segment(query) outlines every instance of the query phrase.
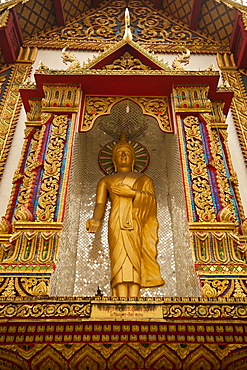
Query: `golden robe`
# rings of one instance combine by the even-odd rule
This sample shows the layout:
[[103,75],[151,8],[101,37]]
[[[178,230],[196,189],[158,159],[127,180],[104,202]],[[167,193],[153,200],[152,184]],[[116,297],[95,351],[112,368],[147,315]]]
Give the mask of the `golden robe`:
[[[153,181],[147,175],[133,172],[123,173],[118,172],[112,175],[107,176],[100,180],[97,191],[96,203],[104,203],[107,192],[111,201],[111,209],[109,219],[108,237],[109,241],[111,265],[111,285],[113,289],[117,284],[125,282],[130,282],[139,284],[142,288],[160,286],[164,284],[164,280],[160,277],[160,270],[157,261],[158,224],[157,217],[157,209]],[[125,184],[134,189],[136,194],[134,199],[117,195],[111,191],[111,186]]]

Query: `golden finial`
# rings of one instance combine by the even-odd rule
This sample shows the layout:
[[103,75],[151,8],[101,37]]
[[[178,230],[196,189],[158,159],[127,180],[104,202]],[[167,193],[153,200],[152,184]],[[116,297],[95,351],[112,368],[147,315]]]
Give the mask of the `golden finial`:
[[122,130],[120,139],[118,143],[122,144],[126,144],[127,143],[126,134],[125,136],[125,132],[126,131]]
[[124,32],[123,40],[127,42],[132,41],[132,34],[130,28],[130,17],[128,8],[126,8],[125,13],[125,34]]

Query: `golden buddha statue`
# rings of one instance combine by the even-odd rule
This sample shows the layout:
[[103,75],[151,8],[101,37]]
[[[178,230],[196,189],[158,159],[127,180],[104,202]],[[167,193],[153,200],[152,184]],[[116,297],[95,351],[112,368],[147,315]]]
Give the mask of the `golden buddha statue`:
[[133,171],[135,162],[135,150],[126,140],[124,133],[122,133],[121,139],[114,147],[112,153],[112,159],[116,173],[104,177],[100,180],[97,186],[96,197],[96,203],[93,218],[87,221],[86,227],[88,232],[95,233],[99,229],[104,212],[108,196],[111,202],[111,209],[109,218],[108,237],[110,250],[111,268],[111,282],[112,292],[114,296],[125,297],[138,297],[140,292],[140,288],[155,287],[163,285],[164,281],[160,275],[160,270],[157,260],[158,224],[157,217],[157,208],[153,181],[147,175]]

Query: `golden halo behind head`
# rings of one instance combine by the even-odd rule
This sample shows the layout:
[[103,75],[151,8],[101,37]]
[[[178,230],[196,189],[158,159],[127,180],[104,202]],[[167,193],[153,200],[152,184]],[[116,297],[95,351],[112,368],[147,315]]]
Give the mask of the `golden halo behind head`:
[[105,174],[111,174],[115,172],[114,165],[112,161],[112,158],[115,152],[119,147],[119,146],[126,145],[130,148],[134,155],[135,161],[133,170],[140,173],[145,171],[149,164],[150,159],[149,154],[147,150],[141,143],[131,140],[126,140],[125,134],[123,131],[121,135],[120,141],[116,142],[115,140],[106,144],[100,151],[98,157],[98,162],[101,169]]

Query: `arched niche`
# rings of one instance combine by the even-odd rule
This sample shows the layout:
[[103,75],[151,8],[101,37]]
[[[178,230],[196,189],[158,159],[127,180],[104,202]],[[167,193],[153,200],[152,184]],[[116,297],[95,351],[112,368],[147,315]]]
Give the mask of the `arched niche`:
[[189,241],[187,220],[177,139],[176,134],[167,134],[161,130],[156,118],[151,115],[145,114],[136,99],[125,98],[117,100],[111,107],[107,114],[98,115],[89,131],[76,134],[72,163],[67,203],[58,264],[52,280],[52,294],[59,295],[74,295],[91,296],[95,294],[99,285],[104,295],[111,295],[110,284],[110,264],[108,250],[107,229],[108,207],[101,230],[95,235],[87,233],[85,226],[87,219],[92,218],[97,183],[104,174],[100,169],[98,163],[98,153],[105,144],[119,138],[122,130],[124,129],[128,138],[139,142],[147,148],[150,156],[150,162],[146,172],[153,180],[155,185],[158,207],[159,233],[158,258],[162,275],[166,282],[165,286],[157,289],[146,289],[142,291],[142,295],[151,296],[193,296],[198,295],[199,287],[198,281],[194,273]]

